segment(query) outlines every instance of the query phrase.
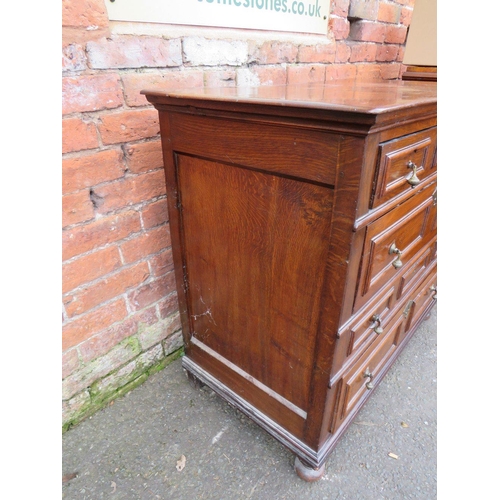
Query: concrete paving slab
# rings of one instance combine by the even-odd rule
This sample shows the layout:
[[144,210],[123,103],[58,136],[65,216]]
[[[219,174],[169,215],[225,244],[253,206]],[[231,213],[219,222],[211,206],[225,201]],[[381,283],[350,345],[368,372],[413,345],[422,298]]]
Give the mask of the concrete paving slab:
[[[63,475],[77,475],[62,484],[62,498],[69,500],[121,499],[125,500],[174,499],[261,500],[280,499],[397,500],[410,499],[431,500],[437,497],[437,359],[437,312],[434,308],[430,318],[421,325],[401,355],[341,439],[327,462],[324,477],[316,483],[303,482],[293,471],[294,455],[245,416],[222,400],[209,388],[196,389],[191,386],[178,360],[150,378],[142,385],[63,435]],[[185,459],[185,467],[175,467],[183,455]]]

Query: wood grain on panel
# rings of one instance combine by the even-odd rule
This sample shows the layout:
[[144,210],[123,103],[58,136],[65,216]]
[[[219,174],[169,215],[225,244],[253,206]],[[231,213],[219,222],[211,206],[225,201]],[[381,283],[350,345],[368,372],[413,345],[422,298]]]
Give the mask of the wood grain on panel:
[[308,391],[313,363],[323,277],[328,247],[333,191],[325,187],[190,156],[177,155],[177,174],[181,194],[182,227],[184,246],[184,259],[191,335],[251,376],[304,411],[308,409]]

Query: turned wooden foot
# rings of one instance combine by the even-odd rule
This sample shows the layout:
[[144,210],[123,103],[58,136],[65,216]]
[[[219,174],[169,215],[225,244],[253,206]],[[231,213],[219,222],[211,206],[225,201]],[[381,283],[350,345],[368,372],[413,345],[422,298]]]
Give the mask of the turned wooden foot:
[[303,464],[301,460],[297,457],[295,457],[295,461],[294,466],[296,472],[299,477],[305,481],[309,482],[313,482],[321,479],[324,473],[325,469],[325,464],[316,469]]
[[189,371],[185,370],[185,372],[187,376],[191,386],[196,389],[201,389],[205,384],[202,382],[195,376],[191,373]]

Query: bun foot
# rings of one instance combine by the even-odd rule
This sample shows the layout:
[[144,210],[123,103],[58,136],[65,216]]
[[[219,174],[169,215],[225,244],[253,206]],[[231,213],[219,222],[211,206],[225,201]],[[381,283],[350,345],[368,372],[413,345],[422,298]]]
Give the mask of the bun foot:
[[309,482],[314,482],[322,478],[325,470],[325,464],[324,464],[318,468],[312,468],[303,464],[301,460],[297,457],[295,457],[294,467],[297,474],[302,480]]

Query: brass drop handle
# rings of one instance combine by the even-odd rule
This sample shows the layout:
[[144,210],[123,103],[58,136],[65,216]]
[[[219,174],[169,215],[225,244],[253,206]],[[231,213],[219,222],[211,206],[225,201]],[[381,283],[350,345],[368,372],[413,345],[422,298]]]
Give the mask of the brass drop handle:
[[408,178],[407,177],[407,181],[410,185],[413,188],[420,184],[421,180],[417,178],[416,172],[419,167],[414,163],[410,160],[407,165],[407,167],[412,169],[413,171],[412,175]]
[[390,247],[389,250],[389,254],[397,254],[397,259],[391,263],[397,269],[401,268],[403,264],[403,263],[400,258],[402,254],[402,251],[397,248],[395,244],[394,242]]
[[369,367],[368,367],[363,374],[363,378],[369,378],[369,381],[365,384],[366,388],[370,390],[371,389],[373,388],[372,380],[373,378],[373,374],[370,372]]
[[381,320],[379,314],[374,314],[371,319],[372,323],[369,327],[374,330],[374,332],[378,335],[382,333],[383,333],[383,329],[381,325]]
[[432,294],[433,292],[433,296],[432,298],[436,300],[437,300],[437,287],[434,285],[432,285],[429,289]]

